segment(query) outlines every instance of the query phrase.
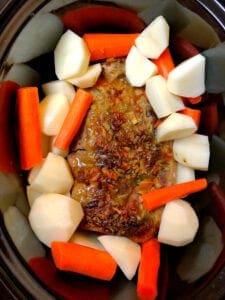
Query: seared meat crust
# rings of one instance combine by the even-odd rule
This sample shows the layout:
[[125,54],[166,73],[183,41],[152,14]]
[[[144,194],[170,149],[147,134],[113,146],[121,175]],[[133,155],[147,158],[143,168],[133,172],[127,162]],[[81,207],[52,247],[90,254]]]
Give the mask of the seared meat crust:
[[172,146],[170,142],[159,143],[155,142],[154,127],[156,118],[142,88],[134,88],[129,85],[124,74],[124,59],[110,59],[103,64],[103,74],[94,88],[89,90],[95,97],[79,135],[73,142],[68,158],[75,180],[71,196],[82,204],[85,215],[81,228],[105,234],[116,234],[129,237],[137,242],[143,242],[156,234],[159,226],[162,208],[149,212],[144,209],[140,199],[141,194],[149,190],[173,184],[175,175],[175,163],[172,156]]

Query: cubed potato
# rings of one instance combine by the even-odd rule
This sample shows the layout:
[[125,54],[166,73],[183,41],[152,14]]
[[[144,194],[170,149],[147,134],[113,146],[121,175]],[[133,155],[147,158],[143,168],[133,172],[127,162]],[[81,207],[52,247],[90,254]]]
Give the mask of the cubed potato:
[[208,169],[210,154],[209,140],[207,136],[199,134],[192,134],[192,135],[184,138],[175,140],[173,143],[173,155],[176,161],[183,165],[194,169],[203,171],[207,171]]
[[178,111],[184,108],[184,106],[183,102],[180,97],[177,96],[169,92],[167,86],[166,81],[161,75],[157,75],[149,78],[146,82],[146,87],[145,89],[147,97],[152,107],[158,118],[166,117],[167,116],[174,112]]
[[132,47],[129,52],[125,62],[125,70],[126,76],[129,82],[132,86],[139,87],[143,86],[146,82],[146,80],[157,73],[157,66],[143,55],[135,46],[132,46]]
[[61,128],[65,118],[69,110],[70,106],[70,105],[66,97],[62,94],[51,94],[47,96],[40,102],[39,107],[39,111],[41,127],[43,133],[48,136],[54,136],[58,134]]
[[166,20],[163,16],[159,16],[153,20],[141,33],[135,40],[135,44],[142,54],[146,56],[148,58],[155,59],[159,57],[164,50],[168,47],[169,43],[169,26]]
[[141,248],[139,244],[138,244],[126,237],[109,235],[103,235],[98,237],[98,239],[102,244],[104,247],[110,254],[115,260],[120,268],[127,278],[127,279],[131,280],[134,276],[135,274],[140,261],[141,255]]
[[75,33],[68,29],[61,37],[56,47],[54,52],[55,72],[59,80],[67,79],[76,76],[80,76],[85,73],[88,67],[90,59],[90,53],[88,48],[84,40],[79,36]]
[[73,182],[73,177],[71,171],[67,162],[63,157],[49,152],[49,153],[40,169],[38,173],[34,178],[31,183],[31,185],[34,189],[43,193],[48,193],[53,192],[62,194],[66,194],[72,188]]
[[162,243],[174,246],[183,246],[188,244],[192,242],[197,232],[199,225],[198,218],[194,210],[188,202],[181,199],[177,199],[166,204],[162,214],[158,235],[158,240]]
[[68,242],[74,232],[77,228],[82,219],[84,214],[80,203],[77,201],[67,196],[55,193],[47,193],[37,197],[32,206],[30,211],[29,218],[30,224],[32,229],[41,242],[50,247],[53,241],[61,241]]

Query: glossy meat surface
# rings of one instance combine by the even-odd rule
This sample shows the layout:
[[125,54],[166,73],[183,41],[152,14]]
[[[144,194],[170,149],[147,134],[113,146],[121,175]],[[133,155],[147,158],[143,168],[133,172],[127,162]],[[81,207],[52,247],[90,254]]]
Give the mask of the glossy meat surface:
[[134,88],[129,85],[124,74],[124,59],[112,60],[103,63],[103,74],[96,86],[89,90],[95,97],[79,135],[73,142],[68,158],[75,180],[72,194],[73,198],[81,202],[85,215],[81,228],[105,234],[116,234],[126,236],[138,242],[142,242],[155,235],[158,230],[162,209],[158,209],[152,212],[147,212],[143,207],[139,196],[148,190],[172,184],[174,182],[176,165],[172,155],[172,142],[156,143],[154,133],[154,126],[156,118],[145,95],[144,88]]

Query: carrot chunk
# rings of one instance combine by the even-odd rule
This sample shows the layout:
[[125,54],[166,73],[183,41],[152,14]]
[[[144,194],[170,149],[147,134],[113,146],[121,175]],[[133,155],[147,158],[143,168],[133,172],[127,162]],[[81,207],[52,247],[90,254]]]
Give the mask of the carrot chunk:
[[201,110],[197,109],[194,109],[187,107],[180,111],[180,113],[181,113],[191,117],[194,121],[198,129],[199,127],[201,115]]
[[20,159],[21,169],[28,170],[42,162],[42,155],[41,132],[41,127],[39,117],[39,100],[38,89],[35,87],[27,87],[18,89],[18,100],[17,98],[19,129],[19,137]]
[[105,5],[88,5],[74,9],[71,9],[63,14],[61,17],[61,19],[67,29],[70,29],[77,33],[77,34],[82,35],[86,32],[95,31],[101,27],[110,30],[117,28],[121,30],[122,29],[128,32],[141,32],[146,26],[143,20],[134,12],[121,8],[113,6]]
[[76,93],[75,97],[72,103],[69,111],[64,121],[59,133],[56,138],[53,146],[64,151],[67,151],[72,140],[78,131],[83,121],[92,102],[93,98],[92,94],[84,90],[80,89],[78,89]]
[[116,271],[117,265],[115,261],[108,252],[73,243],[56,241],[51,243],[51,248],[52,254],[55,264],[58,269],[66,271],[70,271],[89,276],[91,277],[108,281],[112,279]]
[[15,139],[14,132],[12,126],[14,125],[12,121],[13,117],[13,111],[15,107],[17,91],[19,87],[17,83],[10,81],[5,81],[0,83],[0,116],[1,114],[0,122],[0,139],[1,143],[0,150],[0,171],[10,173],[14,173],[17,168],[17,163],[15,149],[16,148],[13,142]]
[[153,63],[155,63],[158,69],[158,73],[163,76],[163,77],[167,79],[169,72],[173,70],[175,67],[175,65],[170,51],[169,48],[166,48],[162,54],[156,59],[152,59]]
[[123,34],[92,33],[88,33],[83,36],[84,39],[87,44],[88,47],[91,54],[91,61],[94,61],[102,59],[119,57],[126,56],[134,43],[134,41],[138,35],[137,33]]
[[144,207],[148,210],[150,211],[155,209],[173,200],[184,197],[189,194],[201,191],[207,187],[207,181],[204,177],[200,179],[195,180],[177,184],[171,186],[167,186],[159,189],[152,190],[142,195],[142,199]]
[[157,239],[153,238],[143,244],[142,247],[141,259],[138,271],[137,289],[137,293],[140,299],[143,300],[152,300],[156,299],[156,298],[158,294],[158,278],[160,263],[160,244]]

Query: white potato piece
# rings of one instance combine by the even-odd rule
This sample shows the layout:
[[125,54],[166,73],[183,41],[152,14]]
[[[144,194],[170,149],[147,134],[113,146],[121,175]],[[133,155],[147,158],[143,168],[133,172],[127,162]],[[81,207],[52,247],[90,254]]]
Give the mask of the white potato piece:
[[129,281],[133,278],[135,274],[140,261],[141,255],[141,249],[140,245],[134,242],[126,237],[109,235],[103,235],[98,237],[98,239],[102,244],[106,250],[115,260],[120,268],[127,278]]
[[98,235],[94,233],[85,231],[79,231],[77,230],[72,236],[70,240],[70,242],[76,243],[82,245],[96,249],[101,250],[105,250],[101,243],[97,240]]
[[192,135],[185,138],[175,140],[173,143],[173,153],[174,159],[178,162],[183,165],[197,170],[206,171],[208,170],[209,161],[210,153],[210,149],[208,136],[203,135],[199,134],[192,134]]
[[10,80],[16,82],[22,87],[37,85],[38,85],[40,80],[40,76],[38,72],[29,66],[25,64],[14,64],[7,73],[5,77],[4,76],[4,80]]
[[9,64],[16,63],[22,63],[27,62],[41,55],[52,51],[55,47],[59,39],[63,32],[63,25],[59,17],[53,14],[49,13],[44,13],[42,14],[36,14],[27,24],[20,33],[17,38],[12,47],[8,56],[7,61]]
[[31,184],[36,176],[39,172],[42,166],[44,161],[39,165],[35,166],[29,171],[27,178],[28,183]]
[[67,81],[76,86],[80,88],[89,88],[94,86],[98,79],[102,71],[102,67],[100,63],[95,64],[91,65],[90,65],[87,70],[84,74],[78,77],[72,77],[67,79]]
[[26,186],[26,191],[28,202],[30,207],[32,207],[33,204],[36,198],[37,198],[44,193],[41,192],[36,190],[31,186],[29,185]]
[[174,112],[178,111],[184,108],[184,106],[183,102],[180,97],[177,96],[169,92],[167,87],[166,80],[160,75],[156,75],[151,77],[146,81],[146,86],[145,91],[148,99],[152,107],[158,118],[166,117],[167,116]]
[[186,137],[194,133],[197,129],[196,123],[194,121],[191,117],[180,113],[174,112],[167,117],[156,129],[156,138],[159,142],[177,139],[181,138]]
[[47,96],[40,102],[39,107],[39,113],[42,132],[46,135],[50,136],[54,136],[58,134],[61,128],[65,118],[70,108],[70,106],[69,102],[66,97],[62,94],[51,94]]
[[165,205],[162,215],[158,234],[158,238],[159,242],[170,245],[175,246],[183,246],[188,244],[193,241],[198,229],[199,225],[198,218],[194,210],[188,202],[181,199],[177,199],[170,202]]
[[176,174],[176,183],[181,183],[190,181],[195,180],[195,171],[194,169],[183,165],[179,163],[177,163]]
[[68,193],[72,187],[73,183],[73,177],[71,171],[67,162],[63,157],[49,152],[49,153],[44,162],[41,168],[38,173],[32,181],[31,186],[36,190],[45,193],[49,193],[53,192],[57,193],[64,194]]
[[148,58],[154,59],[158,58],[167,47],[168,47],[169,43],[169,26],[167,22],[163,16],[159,16],[153,20],[141,33],[136,39],[135,42],[136,47],[140,50],[140,52]]
[[203,94],[205,90],[205,62],[206,60],[204,56],[200,54],[198,54],[184,61],[177,66],[169,73],[167,81],[167,85],[170,92],[180,96],[189,97],[195,97]]
[[45,256],[45,250],[43,246],[39,241],[31,229],[28,221],[24,215],[14,206],[10,206],[4,213],[3,215],[6,228],[10,236],[16,247],[24,259],[27,261],[34,257],[41,257]]
[[84,40],[79,36],[70,30],[67,30],[61,37],[54,51],[55,72],[59,80],[70,78],[76,76],[80,76],[85,73],[88,67],[90,59],[90,53],[88,48]]
[[157,66],[143,55],[135,46],[132,46],[126,58],[125,65],[125,71],[127,79],[132,86],[139,87],[143,86],[148,78],[156,74],[157,72]]
[[83,217],[83,211],[80,203],[77,201],[67,196],[55,193],[47,193],[37,197],[32,206],[30,211],[29,218],[30,224],[32,229],[40,241],[44,243],[46,246],[50,247],[53,241],[62,241],[67,242],[69,240],[81,221]]
[[42,89],[45,95],[47,96],[51,94],[62,94],[66,97],[70,104],[72,102],[76,94],[74,86],[70,83],[66,81],[62,80],[55,80],[53,81],[52,81],[42,84]]

